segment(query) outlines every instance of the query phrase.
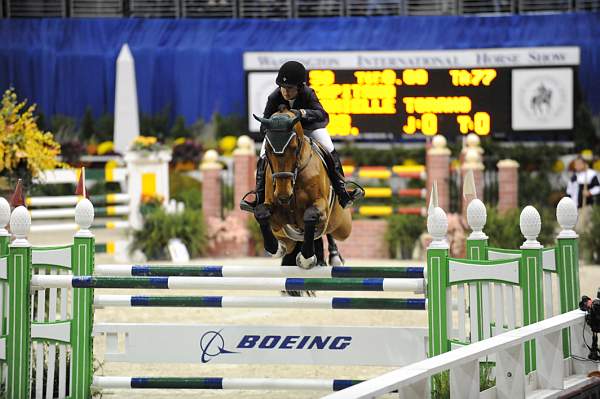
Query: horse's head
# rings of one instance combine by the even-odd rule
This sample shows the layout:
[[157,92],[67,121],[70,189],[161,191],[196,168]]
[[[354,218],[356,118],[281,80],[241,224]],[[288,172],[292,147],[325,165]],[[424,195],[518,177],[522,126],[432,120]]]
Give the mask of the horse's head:
[[263,124],[266,132],[266,156],[271,169],[274,187],[274,196],[278,203],[283,204],[287,204],[291,199],[294,191],[294,187],[298,172],[302,145],[304,139],[302,128],[299,122],[300,117],[287,110],[283,110],[275,113],[269,119],[265,118],[261,118],[254,115],[255,119]]

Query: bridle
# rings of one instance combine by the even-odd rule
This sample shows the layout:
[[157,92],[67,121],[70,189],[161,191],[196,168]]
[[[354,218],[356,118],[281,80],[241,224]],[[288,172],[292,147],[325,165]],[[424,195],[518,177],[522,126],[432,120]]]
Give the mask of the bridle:
[[[298,145],[295,151],[295,161],[293,171],[275,172],[269,156],[266,156],[268,164],[272,172],[272,184],[275,185],[277,179],[283,179],[292,178],[292,191],[295,192],[295,184],[298,176],[301,171],[306,168],[312,157],[312,150],[308,159],[301,166],[300,163],[301,159],[300,159],[302,151],[304,144],[304,142],[308,140],[305,136],[303,141],[298,134],[294,132]],[[283,152],[281,155],[275,154],[276,157],[283,156]]]

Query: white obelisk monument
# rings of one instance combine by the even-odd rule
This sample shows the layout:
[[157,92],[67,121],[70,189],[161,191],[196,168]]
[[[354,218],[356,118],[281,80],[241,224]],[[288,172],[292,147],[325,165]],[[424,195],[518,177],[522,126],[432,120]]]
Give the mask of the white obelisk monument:
[[139,119],[137,95],[135,71],[135,63],[128,45],[124,43],[117,59],[116,66],[115,112],[114,131],[114,151],[124,154],[139,134]]

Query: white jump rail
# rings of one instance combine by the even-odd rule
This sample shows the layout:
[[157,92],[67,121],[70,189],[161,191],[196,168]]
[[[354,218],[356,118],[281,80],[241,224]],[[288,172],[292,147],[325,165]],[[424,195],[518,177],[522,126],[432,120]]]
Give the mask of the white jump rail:
[[[399,389],[401,398],[429,398],[428,386],[429,378],[445,370],[450,370],[450,398],[546,398],[553,397],[562,390],[574,387],[587,381],[587,372],[598,369],[598,365],[577,360],[573,358],[563,359],[562,344],[562,329],[571,328],[571,353],[581,358],[587,359],[588,350],[582,339],[585,312],[576,310],[495,336],[390,372],[325,397],[323,399],[347,399],[374,398]],[[496,354],[496,386],[480,393],[479,359]],[[533,339],[537,340],[537,370],[528,376],[524,376],[524,343]]]

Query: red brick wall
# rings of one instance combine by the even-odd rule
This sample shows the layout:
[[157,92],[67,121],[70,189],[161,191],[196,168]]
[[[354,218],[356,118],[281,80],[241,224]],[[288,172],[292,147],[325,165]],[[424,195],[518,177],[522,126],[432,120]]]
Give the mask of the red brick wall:
[[203,180],[202,190],[203,204],[203,212],[205,220],[207,220],[211,217],[221,217],[222,208],[221,201],[221,169],[206,169],[202,170]]
[[353,221],[352,232],[349,238],[343,242],[338,242],[338,247],[342,255],[345,259],[362,258],[389,258],[389,252],[387,243],[384,238],[387,227],[387,220],[374,220],[360,219]]
[[510,165],[503,165],[501,160],[498,164],[498,182],[499,198],[497,207],[500,212],[506,212],[506,211],[518,208],[518,192],[519,188],[518,183],[518,164]]

